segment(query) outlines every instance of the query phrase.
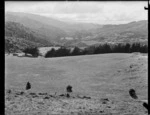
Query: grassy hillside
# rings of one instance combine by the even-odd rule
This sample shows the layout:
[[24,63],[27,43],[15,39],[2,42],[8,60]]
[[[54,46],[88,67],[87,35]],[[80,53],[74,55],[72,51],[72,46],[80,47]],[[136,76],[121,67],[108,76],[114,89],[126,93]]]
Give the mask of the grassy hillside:
[[[33,85],[33,90],[42,91],[53,91],[60,92],[64,91],[65,86],[68,84],[72,85],[74,92],[81,92],[88,93],[92,95],[103,94],[111,94],[112,90],[117,90],[124,88],[118,93],[126,95],[123,89],[127,90],[132,87],[136,88],[139,92],[142,91],[146,91],[146,89],[138,90],[139,85],[146,85],[147,83],[146,78],[147,80],[147,56],[142,56],[148,54],[138,54],[140,55],[132,54],[115,54],[107,54],[83,56],[68,57],[54,58],[44,59],[46,58],[24,58],[12,57],[6,56],[6,87],[23,88],[25,82],[29,80]],[[134,66],[131,70],[130,65]],[[144,95],[141,93],[144,97],[147,95]]]
[[[88,115],[83,111],[88,111],[89,108],[94,110],[90,111],[94,112],[98,111],[99,112],[95,115],[104,113],[108,115],[111,114],[120,115],[124,114],[137,115],[147,115],[145,108],[143,108],[142,103],[134,100],[130,97],[128,91],[132,88],[136,90],[139,100],[143,100],[148,99],[147,95],[148,91],[148,86],[147,82],[148,78],[147,74],[148,70],[147,65],[147,54],[134,53],[132,54],[120,54],[107,54],[95,55],[83,56],[67,57],[44,59],[46,58],[32,58],[22,57],[6,56],[5,61],[5,89],[16,89],[24,91],[27,82],[29,81],[31,84],[31,90],[28,92],[41,93],[47,93],[47,98],[49,94],[54,95],[56,91],[56,100],[52,97],[49,99],[43,99],[44,95],[37,97],[31,98],[31,96],[27,97],[29,95],[23,96],[19,95],[16,97],[12,97],[12,101],[7,100],[6,106],[8,111],[14,112],[14,115],[17,110],[24,115],[22,109],[20,106],[25,108],[28,114],[34,112],[42,112],[39,114],[44,115],[47,113],[57,112],[57,114],[63,114],[60,112],[68,112],[69,115],[74,115],[69,112],[81,112],[81,115]],[[60,94],[65,94],[67,85],[73,86],[73,95],[84,95],[92,97],[92,100],[87,99],[83,99],[69,98],[59,97]],[[26,109],[32,106],[34,107],[39,106],[39,109],[28,110]],[[23,103],[19,104],[18,99],[24,100]],[[108,99],[108,102],[103,103],[102,99]],[[36,106],[32,104],[41,100],[42,103],[38,102]],[[97,104],[100,105],[96,111],[92,108],[97,108]],[[30,106],[26,106],[27,102]],[[80,106],[80,109],[75,107]],[[9,108],[15,108],[10,110]],[[96,102],[95,98],[98,99]],[[67,107],[69,103],[69,108]],[[56,109],[51,109],[54,107]],[[92,102],[90,101],[95,100]]]

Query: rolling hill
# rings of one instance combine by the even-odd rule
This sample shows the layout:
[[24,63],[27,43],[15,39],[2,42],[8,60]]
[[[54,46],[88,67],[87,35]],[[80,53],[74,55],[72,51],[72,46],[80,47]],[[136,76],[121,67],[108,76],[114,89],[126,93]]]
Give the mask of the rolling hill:
[[50,42],[50,39],[49,41],[44,38],[46,38],[45,36],[38,33],[37,33],[31,29],[26,27],[19,23],[13,22],[6,22],[5,25],[5,51],[8,52],[6,51],[14,52],[19,51],[25,48],[26,47],[35,47],[50,46],[54,44]]
[[31,28],[38,32],[39,32],[44,35],[50,37],[48,38],[58,42],[61,42],[60,38],[61,39],[63,37],[72,37],[73,39],[77,38],[79,39],[83,36],[87,35],[91,35],[91,33],[90,31],[97,28],[101,28],[102,25],[86,23],[67,23],[63,21],[61,21],[48,17],[38,15],[34,14],[23,13],[13,12],[7,12],[5,15],[5,21],[11,21],[20,23],[29,28]]
[[103,42],[108,42],[112,43],[121,42],[125,43],[138,42],[147,43],[148,39],[148,21],[146,20],[136,21],[125,24],[111,25],[103,25],[88,23],[75,23],[77,22],[72,23],[66,22],[49,17],[42,16],[35,14],[22,13],[14,12],[6,12],[5,17],[5,22],[11,21],[14,22],[19,23],[33,31],[34,31],[34,34],[37,33],[41,36],[45,36],[43,37],[39,37],[44,40],[52,42],[56,44],[68,46],[73,46],[84,47],[92,45],[100,44]]
[[89,23],[72,23],[61,21],[60,20],[49,17],[42,16],[35,14],[24,13],[16,12],[7,12],[5,16],[6,16],[5,20],[8,21],[6,20],[11,21],[9,20],[13,21],[11,20],[16,21],[20,21],[20,22],[24,20],[24,22],[27,18],[28,19],[40,22],[40,23],[55,27],[62,29],[67,32],[68,31],[73,31],[71,30],[75,31],[84,30],[89,30],[94,28],[98,28],[102,27],[102,25]]
[[49,23],[45,23],[46,21],[41,19],[42,16],[34,15],[30,14],[18,13],[6,13],[5,18],[6,23],[8,21],[10,21],[20,23],[24,25],[26,27],[33,29],[34,31],[44,35],[47,37],[48,37],[49,40],[55,39],[61,36],[63,37],[63,36],[67,34],[62,30],[61,29],[48,24]]
[[110,42],[147,42],[148,38],[148,21],[144,20],[141,21],[133,22],[127,24],[113,25],[105,25],[101,28],[96,30],[96,31],[93,32],[95,36],[90,37],[90,39],[83,39],[86,41],[94,40],[98,42],[107,42],[105,41]]

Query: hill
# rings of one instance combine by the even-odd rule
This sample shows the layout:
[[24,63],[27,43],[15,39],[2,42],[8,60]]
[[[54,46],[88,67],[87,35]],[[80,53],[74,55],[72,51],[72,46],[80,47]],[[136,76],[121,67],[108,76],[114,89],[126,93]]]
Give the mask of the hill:
[[13,22],[5,22],[5,51],[8,52],[8,51],[13,52],[19,51],[25,48],[26,47],[36,47],[49,46],[53,45],[50,41],[49,39],[49,41],[44,38],[46,38],[45,36],[38,33],[29,28],[26,27],[19,23]]
[[26,20],[27,19],[29,20],[30,18],[30,22],[32,20],[40,22],[40,23],[55,27],[62,29],[67,32],[68,31],[70,31],[75,30],[73,31],[82,30],[87,30],[95,28],[99,28],[103,26],[102,25],[89,23],[72,23],[61,21],[60,20],[49,17],[39,15],[35,14],[24,13],[20,12],[22,13],[18,12],[6,12],[6,19],[4,20],[13,21],[18,21],[22,22]]
[[60,37],[62,37],[66,35],[66,33],[62,30],[61,29],[49,24],[47,21],[51,21],[53,25],[54,22],[53,21],[49,19],[50,20],[44,20],[45,18],[43,20],[42,16],[34,15],[34,14],[18,13],[6,13],[5,18],[6,23],[8,21],[16,22],[24,25],[24,26],[32,29],[36,32],[46,36],[49,39],[47,40],[51,40],[55,39],[55,40]]
[[94,41],[98,43],[105,42],[115,42],[113,43],[120,42],[126,43],[137,42],[142,42],[146,43],[148,40],[148,21],[144,20],[142,21],[132,22],[127,24],[111,25],[105,25],[101,28],[94,31],[93,32],[93,36],[89,36],[88,39],[83,38],[82,42],[83,41],[85,43],[87,42],[88,44],[91,40],[92,42]]
[[[5,15],[5,21],[11,21],[15,22],[20,23],[29,28],[31,28],[35,31],[48,37],[48,39],[53,40],[53,41],[61,44],[62,40],[60,39],[63,37],[72,37],[73,40],[71,44],[75,42],[74,40],[79,41],[82,37],[83,36],[91,35],[91,33],[90,31],[97,28],[101,28],[102,25],[86,23],[69,23],[48,17],[38,15],[34,14],[23,13],[13,12],[7,12]],[[68,42],[68,40],[65,41]]]
[[24,25],[25,27],[29,28],[42,35],[46,37],[43,39],[49,40],[57,44],[61,45],[70,46],[74,46],[83,47],[91,45],[100,44],[103,42],[114,42],[112,43],[121,42],[125,43],[140,42],[147,43],[148,39],[148,21],[144,20],[132,22],[126,24],[110,25],[103,25],[88,23],[75,23],[77,22],[72,23],[66,22],[56,19],[35,14],[22,13],[14,12],[7,12],[5,16],[5,21],[11,21],[19,23]]

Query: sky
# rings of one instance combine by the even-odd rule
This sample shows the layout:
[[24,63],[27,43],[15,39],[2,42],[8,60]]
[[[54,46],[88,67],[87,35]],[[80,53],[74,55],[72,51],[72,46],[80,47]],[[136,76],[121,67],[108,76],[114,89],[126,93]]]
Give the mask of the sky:
[[74,22],[96,23],[99,24],[121,24],[128,23],[133,21],[146,20],[148,19],[148,11],[144,9],[145,5],[147,8],[148,4],[147,1],[102,1],[104,2],[96,1],[71,1],[61,1],[57,2],[51,1],[50,2],[46,1],[36,1],[38,2],[30,1],[5,1],[5,12],[20,12],[36,14],[49,17],[55,18],[63,21]]

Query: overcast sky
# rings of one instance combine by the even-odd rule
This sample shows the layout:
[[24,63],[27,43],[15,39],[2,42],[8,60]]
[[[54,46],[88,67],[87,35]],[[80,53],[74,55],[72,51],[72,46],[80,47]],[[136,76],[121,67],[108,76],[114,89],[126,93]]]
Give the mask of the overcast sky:
[[30,1],[24,2],[20,1],[20,2],[15,1],[9,2],[11,1],[7,1],[6,3],[5,1],[5,12],[9,11],[14,12],[21,12],[38,14],[40,15],[47,16],[60,19],[64,21],[68,21],[73,22],[71,21],[82,22],[86,22],[104,24],[119,24],[131,22],[131,21],[146,20],[148,19],[148,11],[146,10],[144,10],[144,6],[147,6],[147,1],[131,1],[133,2],[125,1],[111,1],[113,2],[107,1],[99,2],[89,1],[81,2],[77,1],[71,2],[64,1],[60,2],[55,2],[51,1],[51,2],[46,1],[40,2],[28,2]]

